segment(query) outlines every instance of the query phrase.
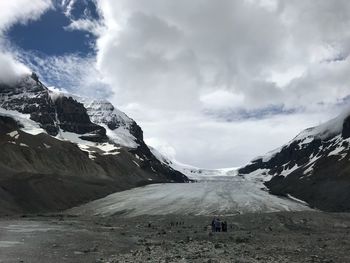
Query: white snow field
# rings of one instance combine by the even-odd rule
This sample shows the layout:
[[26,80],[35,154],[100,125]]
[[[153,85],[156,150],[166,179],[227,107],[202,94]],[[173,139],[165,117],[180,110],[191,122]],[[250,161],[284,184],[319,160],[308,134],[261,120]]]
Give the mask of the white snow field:
[[309,207],[295,199],[282,198],[271,195],[266,191],[261,189],[263,185],[257,181],[244,179],[240,177],[229,177],[218,177],[216,181],[200,181],[196,183],[180,184],[158,184],[150,185],[112,194],[106,197],[72,209],[68,210],[68,214],[83,215],[93,215],[108,216],[116,214],[121,214],[125,216],[156,215],[176,214],[187,215],[229,215],[252,212],[298,211],[311,209]]
[[229,168],[213,169],[207,169],[199,168],[194,166],[181,163],[174,159],[169,158],[154,148],[150,146],[148,146],[153,154],[158,160],[164,164],[169,166],[175,170],[179,171],[185,175],[190,179],[195,180],[216,180],[220,177],[225,178],[236,176],[238,173],[238,168],[236,167]]

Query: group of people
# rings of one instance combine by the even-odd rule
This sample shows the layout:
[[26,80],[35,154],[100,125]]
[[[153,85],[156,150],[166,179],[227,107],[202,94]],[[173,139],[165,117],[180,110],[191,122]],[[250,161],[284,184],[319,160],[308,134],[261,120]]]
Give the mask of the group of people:
[[212,227],[212,232],[227,232],[227,223],[226,221],[222,221],[217,217],[215,217],[212,221],[211,225]]

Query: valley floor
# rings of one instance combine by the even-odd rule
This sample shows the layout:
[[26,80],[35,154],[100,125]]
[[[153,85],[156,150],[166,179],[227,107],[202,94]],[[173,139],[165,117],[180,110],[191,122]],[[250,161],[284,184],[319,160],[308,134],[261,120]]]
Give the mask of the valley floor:
[[[313,211],[293,212],[253,213],[226,217],[222,218],[228,222],[228,233],[211,233],[210,228],[211,217],[203,216],[143,216],[127,218],[120,216],[98,217],[58,215],[0,219],[0,262],[10,263],[15,262],[51,263],[72,262],[195,262],[330,262],[350,262],[350,214],[335,214]],[[171,226],[172,221],[175,225]]]

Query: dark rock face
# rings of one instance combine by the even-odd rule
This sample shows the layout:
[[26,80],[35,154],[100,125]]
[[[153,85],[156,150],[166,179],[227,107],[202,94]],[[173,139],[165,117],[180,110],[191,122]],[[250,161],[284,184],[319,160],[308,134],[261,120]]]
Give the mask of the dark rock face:
[[345,139],[350,137],[350,116],[346,118],[343,125],[342,136]]
[[0,115],[0,134],[3,134],[11,132],[11,131],[19,129],[23,127],[22,125],[13,119],[9,117]]
[[106,132],[104,128],[91,122],[86,110],[82,104],[70,97],[69,98],[61,96],[52,101],[50,96],[50,92],[39,80],[37,76],[33,73],[32,76],[24,78],[15,85],[11,86],[7,85],[0,85],[0,106],[5,109],[18,111],[25,114],[30,114],[30,118],[34,121],[40,123],[40,126],[49,134],[53,136],[57,135],[60,128],[61,130],[80,134],[84,134],[88,133],[89,135],[84,136],[84,139],[99,142],[107,141]]
[[130,128],[130,133],[137,139],[137,143],[138,143],[142,144],[143,142],[143,132],[140,126],[135,122],[133,122]]
[[265,183],[272,194],[285,196],[286,194],[290,194],[295,197],[308,202],[311,207],[317,208],[326,211],[337,212],[350,211],[350,181],[349,177],[350,173],[350,165],[347,157],[341,160],[335,156],[331,156],[328,158],[321,158],[314,167],[314,172],[308,176],[305,176],[303,168],[290,174],[286,177],[280,176],[274,176],[270,181]]
[[269,170],[268,174],[271,175],[280,174],[283,170],[290,169],[296,165],[301,166],[308,164],[310,155],[317,155],[322,144],[321,140],[315,139],[306,146],[308,147],[302,147],[299,145],[302,141],[295,141],[288,145],[283,147],[280,152],[276,153],[268,162],[264,162],[262,158],[256,159],[246,166],[242,168],[240,168],[239,173],[242,174],[248,174],[258,169],[267,169]]
[[337,134],[330,133],[323,136],[318,136],[298,137],[268,158],[258,158],[239,170],[239,174],[244,176],[260,169],[264,169],[265,176],[272,176],[271,180],[265,183],[272,194],[280,195],[284,196],[288,194],[305,201],[311,206],[320,209],[330,211],[350,211],[350,147],[348,138],[350,137],[350,116],[343,120],[342,130]]
[[0,107],[9,110],[14,110],[26,114],[30,114],[30,118],[36,122],[40,123],[41,127],[47,131],[50,135],[57,136],[59,128],[56,123],[55,108],[52,102],[47,89],[41,82],[35,80],[28,76],[21,80],[15,85],[11,85],[0,84]]
[[59,121],[59,126],[62,130],[79,134],[90,134],[85,136],[81,136],[86,140],[91,140],[96,142],[100,142],[107,141],[106,130],[102,127],[91,122],[86,110],[83,105],[72,98],[62,97],[58,97],[54,102],[57,114],[57,118]]

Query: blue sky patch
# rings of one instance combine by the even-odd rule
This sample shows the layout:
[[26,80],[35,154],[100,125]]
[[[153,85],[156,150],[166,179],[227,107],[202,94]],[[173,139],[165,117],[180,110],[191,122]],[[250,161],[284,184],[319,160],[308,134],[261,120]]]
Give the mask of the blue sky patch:
[[[57,7],[48,11],[40,17],[40,19],[31,22],[25,25],[21,24],[14,25],[7,33],[7,37],[11,42],[13,44],[26,51],[30,51],[39,52],[51,56],[59,56],[74,53],[84,56],[94,52],[94,48],[95,36],[87,32],[79,31],[69,31],[64,28],[69,25],[71,21],[63,12],[62,8]],[[84,5],[89,2],[77,4],[72,11],[72,17],[77,18],[88,16],[92,18],[97,18],[96,8],[92,11]]]

